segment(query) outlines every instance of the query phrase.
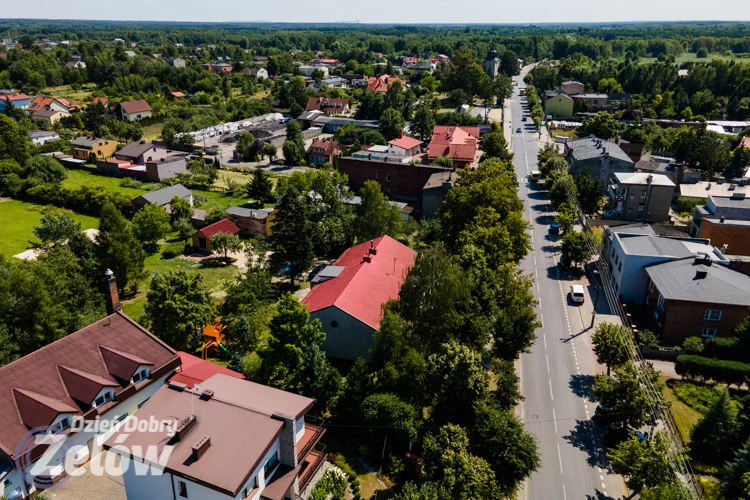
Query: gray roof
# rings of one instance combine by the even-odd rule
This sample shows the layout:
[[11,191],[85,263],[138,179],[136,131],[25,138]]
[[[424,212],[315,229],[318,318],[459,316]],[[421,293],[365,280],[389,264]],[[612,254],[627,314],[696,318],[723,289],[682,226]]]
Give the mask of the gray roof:
[[[645,268],[648,275],[664,298],[675,300],[746,306],[750,306],[750,277],[721,265],[706,265],[700,260],[691,257],[652,265]],[[708,273],[705,277],[699,278],[695,272],[701,267]]]
[[649,235],[656,235],[656,233],[653,229],[649,224],[641,223],[630,223],[614,226],[605,226],[609,232],[613,233],[624,234]]
[[653,256],[662,256],[667,257],[680,258],[702,253],[713,255],[714,249],[708,244],[707,240],[702,239],[682,238],[671,238],[653,235],[626,234],[620,233],[617,236],[621,243],[624,253],[630,255]]
[[581,139],[567,142],[566,145],[571,152],[572,156],[577,160],[583,160],[602,157],[605,152],[617,159],[630,164],[635,164],[622,149],[616,143],[599,139],[593,136]]
[[676,187],[675,185],[666,175],[660,174],[653,174],[642,172],[616,172],[614,175],[618,183],[632,185],[647,185],[649,176],[652,178],[652,186]]
[[743,209],[750,208],[750,198],[741,198],[721,197],[709,195],[709,197],[714,205],[719,208],[741,208]]
[[693,184],[682,183],[680,186],[680,195],[685,197],[698,198],[706,198],[710,195],[715,198],[719,197],[723,197],[727,198],[732,196],[741,194],[750,195],[750,185],[741,186],[728,183],[725,182],[721,184],[712,182],[701,181]]
[[313,120],[323,114],[324,113],[318,110],[310,110],[312,111],[307,111],[303,113],[296,118],[299,120]]
[[437,172],[431,175],[430,176],[425,184],[422,189],[424,190],[433,188],[442,187],[445,183],[449,183],[452,187],[455,183],[457,177],[453,171],[446,171],[444,172]]
[[583,94],[578,94],[572,97],[575,97],[573,98],[594,99],[607,99],[608,95],[603,93],[585,93]]
[[27,135],[31,138],[38,138],[54,136],[59,136],[58,132],[52,131],[36,130],[32,130],[27,132]]
[[181,184],[177,184],[159,190],[146,193],[135,199],[141,199],[150,204],[161,206],[168,204],[176,196],[182,198],[187,198],[192,195],[191,191]]
[[269,215],[274,209],[273,208],[265,209],[252,209],[234,206],[226,209],[226,212],[237,217],[243,217],[257,219],[266,219]]
[[90,148],[94,146],[100,141],[102,140],[101,138],[88,136],[82,136],[74,139],[70,142],[71,146],[75,146],[84,147]]
[[137,142],[131,142],[115,153],[115,155],[119,155],[131,157],[136,158],[153,149],[160,150],[164,149],[159,146],[152,144]]
[[[348,205],[359,206],[362,202],[362,197],[355,195],[348,201],[343,202]],[[388,203],[402,211],[408,206],[408,203],[389,200]]]

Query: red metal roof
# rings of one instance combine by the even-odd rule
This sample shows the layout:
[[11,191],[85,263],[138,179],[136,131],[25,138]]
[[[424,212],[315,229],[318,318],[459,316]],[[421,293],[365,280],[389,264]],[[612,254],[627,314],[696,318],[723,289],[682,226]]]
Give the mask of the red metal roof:
[[181,351],[176,352],[180,357],[182,365],[180,369],[169,381],[184,383],[190,388],[202,383],[214,375],[221,373],[228,376],[237,378],[244,379],[244,375],[206,360],[197,357]]
[[205,227],[199,230],[202,235],[208,239],[212,237],[217,233],[222,232],[232,234],[236,234],[240,232],[240,230],[238,226],[228,218],[222,220]]
[[25,94],[19,93],[12,93],[10,94],[0,94],[0,99],[5,100],[15,101],[16,100],[22,100],[31,99],[31,97]]
[[388,142],[389,145],[392,145],[403,149],[408,150],[421,145],[423,141],[412,137],[405,136],[398,138],[394,139]]
[[[382,305],[390,299],[397,298],[402,283],[408,271],[414,264],[417,253],[389,236],[385,235],[370,241],[364,242],[345,251],[333,265],[345,267],[340,275],[315,286],[302,302],[311,313],[331,307],[336,307],[376,330],[379,329],[382,312]],[[369,254],[371,246],[377,252],[373,255]],[[370,263],[365,258],[368,254],[370,258]]]

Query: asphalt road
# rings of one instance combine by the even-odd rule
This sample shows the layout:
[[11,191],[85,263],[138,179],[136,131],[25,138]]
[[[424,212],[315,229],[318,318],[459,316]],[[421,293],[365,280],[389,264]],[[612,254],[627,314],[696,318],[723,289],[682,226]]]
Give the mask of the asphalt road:
[[[530,353],[522,355],[520,362],[521,388],[524,399],[519,409],[519,416],[538,440],[543,463],[539,470],[530,477],[519,495],[520,499],[591,499],[622,498],[625,493],[621,477],[610,473],[604,452],[602,431],[591,421],[596,405],[590,393],[594,374],[602,370],[596,363],[590,343],[593,290],[584,276],[558,269],[560,237],[548,235],[548,227],[555,217],[547,195],[541,185],[528,183],[528,174],[536,168],[537,152],[543,145],[531,121],[523,122],[522,117],[528,114],[525,98],[519,95],[519,89],[523,87],[522,76],[528,71],[527,67],[519,78],[511,102],[511,129],[515,168],[519,181],[519,195],[525,205],[525,216],[532,224],[531,232],[534,249],[521,264],[521,268],[535,278],[534,292],[538,301],[537,314],[543,325],[537,332],[537,340]],[[568,296],[569,286],[574,283],[584,284],[589,290],[584,306],[571,304]],[[599,297],[597,310],[601,314],[607,313],[603,297]]]

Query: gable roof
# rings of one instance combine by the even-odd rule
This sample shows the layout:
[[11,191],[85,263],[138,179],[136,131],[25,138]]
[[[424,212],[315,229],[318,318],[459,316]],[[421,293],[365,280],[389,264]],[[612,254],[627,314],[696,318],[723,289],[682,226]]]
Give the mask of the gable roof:
[[480,135],[479,127],[439,126],[435,126],[433,136],[428,148],[428,158],[432,159],[443,156],[455,159],[470,161],[474,161],[478,147],[478,139]]
[[138,367],[145,365],[152,366],[154,363],[134,355],[105,346],[100,346],[100,352],[110,374],[122,380],[129,380],[134,374]]
[[321,97],[314,97],[309,99],[306,107],[306,111],[319,110],[340,110],[342,111],[350,105],[350,99]]
[[71,108],[70,102],[63,98],[56,98],[45,96],[37,96],[31,104],[29,105],[28,110],[32,112],[40,111],[49,106],[55,102],[62,106],[68,110]]
[[[0,368],[0,420],[3,424],[0,428],[0,449],[13,458],[16,445],[29,428],[50,424],[59,413],[85,414],[91,407],[75,399],[74,394],[84,398],[95,384],[106,385],[114,388],[116,396],[128,390],[124,398],[129,397],[132,385],[129,380],[121,381],[112,375],[100,353],[100,347],[107,347],[149,360],[157,371],[179,361],[175,351],[122,313],[115,313],[13,362]],[[61,377],[61,366],[65,376]]]
[[170,382],[175,382],[184,383],[188,388],[192,388],[197,384],[201,384],[210,378],[217,374],[221,374],[240,379],[245,379],[244,375],[224,367],[181,351],[176,352],[180,356],[181,364],[181,368],[171,377]]
[[92,148],[101,141],[104,139],[93,136],[81,136],[77,137],[70,141],[70,145],[73,146],[88,148]]
[[367,91],[386,92],[390,86],[397,82],[402,82],[398,77],[392,76],[386,74],[386,75],[373,76],[369,77]]
[[387,144],[407,150],[420,146],[424,142],[419,139],[407,136],[403,136],[392,140]]
[[208,239],[212,238],[216,233],[222,232],[232,234],[236,234],[240,232],[239,228],[230,218],[226,218],[207,226],[202,228],[197,231]]
[[[364,242],[348,249],[338,258],[334,265],[344,267],[339,276],[315,286],[302,301],[311,313],[331,307],[336,307],[374,329],[379,329],[382,312],[382,305],[389,300],[397,297],[402,283],[408,271],[413,265],[416,259],[417,253],[389,236],[385,235],[373,240]],[[369,254],[371,248],[375,250],[375,254]],[[369,255],[370,263],[364,258]]]
[[[750,306],[750,277],[722,265],[711,264],[710,260],[691,257],[652,265],[645,268],[648,275],[665,299],[696,302],[745,306]],[[698,276],[698,270],[705,271],[706,275],[702,278]]]
[[314,139],[307,151],[307,153],[313,152],[313,148],[317,148],[322,149],[324,154],[329,155],[334,154],[335,150],[342,151],[344,150],[340,142],[327,139]]
[[130,114],[149,111],[152,109],[148,103],[144,100],[137,100],[133,101],[122,102],[118,104],[126,113]]
[[164,151],[165,149],[160,146],[143,142],[131,142],[115,153],[116,155],[121,156],[126,156],[132,158],[137,158],[151,150],[156,151],[160,150]]
[[107,97],[95,97],[92,101],[91,103],[94,104],[101,104],[105,106],[106,106],[109,101],[109,98]]
[[183,198],[187,198],[193,195],[191,191],[181,184],[177,184],[159,190],[146,193],[135,199],[138,200],[142,200],[147,203],[154,204],[161,206],[168,204],[176,196]]
[[19,93],[12,93],[8,94],[1,94],[0,96],[0,100],[7,100],[11,101],[22,100],[29,100],[32,98],[31,97],[25,94]]

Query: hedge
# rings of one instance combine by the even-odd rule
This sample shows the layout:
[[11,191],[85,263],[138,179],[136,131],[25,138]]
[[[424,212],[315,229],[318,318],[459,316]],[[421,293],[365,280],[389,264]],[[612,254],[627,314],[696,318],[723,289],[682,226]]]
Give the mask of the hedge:
[[749,362],[750,358],[743,345],[740,339],[736,338],[722,338],[719,337],[710,339],[705,342],[704,350],[701,356],[719,359],[743,362]]
[[704,379],[711,380],[728,384],[741,384],[750,378],[750,364],[727,360],[722,360],[693,355],[681,355],[676,359],[675,370],[679,375],[689,377],[700,377]]
[[82,186],[74,190],[62,186],[58,184],[45,183],[34,186],[18,197],[21,199],[43,205],[52,205],[57,207],[70,209],[80,213],[98,216],[103,205],[107,202],[112,202],[121,212],[132,202],[125,194],[111,192],[86,186]]

